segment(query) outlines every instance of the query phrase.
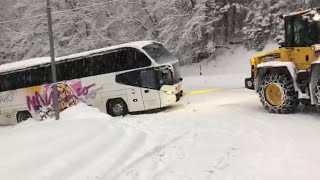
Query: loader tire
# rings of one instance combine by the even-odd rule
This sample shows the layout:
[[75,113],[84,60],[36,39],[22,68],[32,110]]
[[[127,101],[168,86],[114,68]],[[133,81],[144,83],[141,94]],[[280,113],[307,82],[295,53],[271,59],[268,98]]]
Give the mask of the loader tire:
[[297,108],[299,103],[298,100],[298,94],[295,90],[293,80],[289,77],[287,75],[279,74],[269,74],[264,77],[264,78],[259,89],[259,94],[260,100],[265,109],[269,111],[271,113],[282,114],[286,114],[293,113]]
[[320,78],[318,78],[317,84],[314,89],[315,94],[317,102],[318,104],[320,101]]

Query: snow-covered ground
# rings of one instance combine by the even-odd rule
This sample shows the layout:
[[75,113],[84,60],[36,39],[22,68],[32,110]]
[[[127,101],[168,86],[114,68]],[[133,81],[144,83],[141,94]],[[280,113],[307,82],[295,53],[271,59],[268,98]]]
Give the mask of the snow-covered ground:
[[81,103],[63,112],[61,121],[48,120],[42,122],[28,121],[13,127],[0,127],[0,179],[61,180],[59,179],[90,180],[187,180],[191,179],[252,180],[288,179],[292,180],[311,179],[320,179],[320,158],[318,154],[320,150],[320,128],[319,113],[303,112],[291,115],[277,115],[267,113],[261,106],[257,95],[252,91],[243,89],[243,78],[249,74],[248,69],[249,58],[255,52],[247,52],[241,48],[237,48],[234,54],[223,55],[216,61],[210,62],[204,65],[203,76],[199,76],[196,71],[197,67],[184,67],[183,71],[185,75],[185,87],[187,91],[218,88],[225,89],[221,92],[190,95],[185,96],[179,103],[156,114],[129,115],[123,118],[113,118]]

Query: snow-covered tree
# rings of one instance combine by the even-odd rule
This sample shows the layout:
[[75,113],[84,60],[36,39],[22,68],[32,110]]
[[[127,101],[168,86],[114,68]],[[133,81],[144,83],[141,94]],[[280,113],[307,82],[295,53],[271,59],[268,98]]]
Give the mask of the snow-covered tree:
[[[127,42],[140,40],[153,39],[161,42],[179,58],[182,64],[197,62],[207,58],[214,57],[217,48],[226,46],[230,43],[244,43],[246,47],[261,50],[269,39],[279,42],[283,37],[283,21],[279,20],[278,15],[289,13],[299,8],[313,7],[319,5],[319,0],[309,0],[305,1],[297,0],[160,0],[121,0],[117,1],[109,0],[50,0],[52,7],[54,36],[56,55],[60,56]],[[46,0],[1,0],[0,5],[0,22],[14,19],[29,18],[21,21],[0,24],[0,46],[0,63],[36,57],[49,55],[46,12]],[[97,3],[99,6],[90,6]],[[39,15],[41,17],[30,18]]]
[[305,4],[305,2],[300,0],[283,0],[279,1],[275,0],[267,0],[269,1],[261,0],[255,0],[250,3],[251,9],[248,14],[246,20],[246,25],[243,30],[244,34],[245,46],[250,49],[254,49],[259,50],[263,49],[268,40],[272,40],[275,42],[279,42],[283,40],[284,34],[284,24],[283,20],[279,19],[279,15],[290,13],[299,9],[308,7],[308,4]]
[[320,7],[320,1],[318,0],[309,0],[308,3],[309,7]]

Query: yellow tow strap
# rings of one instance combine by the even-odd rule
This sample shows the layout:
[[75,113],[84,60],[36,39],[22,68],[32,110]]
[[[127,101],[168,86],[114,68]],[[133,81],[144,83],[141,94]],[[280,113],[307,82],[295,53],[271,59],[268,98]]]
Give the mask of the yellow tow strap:
[[224,90],[222,89],[209,89],[207,90],[199,90],[187,92],[183,93],[186,95],[191,95],[204,94],[209,93],[220,92]]

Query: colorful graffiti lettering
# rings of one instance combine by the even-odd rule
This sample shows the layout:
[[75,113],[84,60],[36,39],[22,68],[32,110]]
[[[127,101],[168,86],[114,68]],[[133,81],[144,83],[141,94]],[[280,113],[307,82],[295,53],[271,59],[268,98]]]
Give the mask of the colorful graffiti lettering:
[[[70,87],[66,84],[58,84],[57,86],[59,101],[59,110],[61,111],[68,108],[69,107],[76,105],[78,100],[77,96],[75,95],[71,87]],[[52,92],[51,94],[53,94]]]
[[[92,92],[96,93],[96,90],[92,89],[96,86],[96,84],[92,84],[88,86],[82,86],[82,85],[81,81],[77,80],[73,81],[72,81],[65,83],[58,83],[57,86],[59,101],[59,110],[62,111],[68,108],[69,107],[76,105],[79,101],[83,101],[83,97],[87,97],[88,96],[90,97]],[[52,85],[45,85],[47,86],[42,86],[39,91],[34,91],[34,94],[31,96],[27,96],[26,98],[27,104],[29,111],[34,111],[41,115],[42,116],[51,116],[53,110],[52,106],[53,102],[53,96]]]
[[50,94],[49,98],[47,94],[44,94],[44,96],[41,96],[39,92],[34,92],[36,93],[32,96],[27,96],[27,103],[29,111],[31,111],[33,107],[34,111],[38,111],[42,106],[48,106],[52,104],[53,104],[53,93],[50,93]]

